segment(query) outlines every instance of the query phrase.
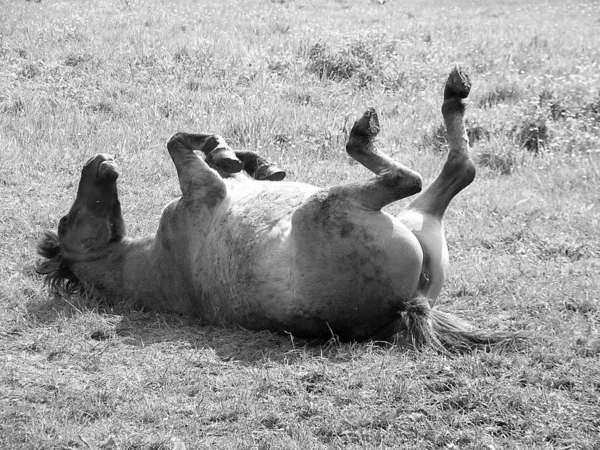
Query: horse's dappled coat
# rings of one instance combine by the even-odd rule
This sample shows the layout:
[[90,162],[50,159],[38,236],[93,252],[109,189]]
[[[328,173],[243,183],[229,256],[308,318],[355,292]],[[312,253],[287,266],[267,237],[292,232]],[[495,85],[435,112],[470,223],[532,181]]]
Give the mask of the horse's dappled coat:
[[[387,204],[422,191],[421,176],[376,149],[374,141],[379,131],[377,115],[371,108],[355,123],[346,147],[349,154],[375,174],[375,178],[322,189],[302,183],[258,181],[239,171],[245,166],[274,180],[282,179],[280,170],[259,170],[261,164],[249,164],[245,154],[233,152],[218,135],[178,133],[166,144],[177,170],[182,196],[164,209],[156,235],[141,239],[126,238],[116,187],[118,170],[110,155],[96,155],[84,167],[76,201],[59,226],[58,240],[49,233],[40,245],[40,253],[48,259],[38,269],[57,287],[63,275],[71,288],[77,281],[87,289],[109,298],[122,298],[144,307],[197,315],[210,322],[238,324],[251,329],[263,329],[310,337],[338,336],[343,339],[388,339],[396,337],[410,342],[458,348],[505,339],[507,335],[477,330],[452,316],[431,308],[445,280],[448,258],[442,220],[445,211],[454,196],[473,181],[476,169],[469,154],[464,124],[464,100],[471,87],[465,72],[454,68],[446,83],[442,111],[447,128],[450,148],[447,160],[437,179],[396,217],[381,210]],[[193,151],[204,152],[206,160]]]

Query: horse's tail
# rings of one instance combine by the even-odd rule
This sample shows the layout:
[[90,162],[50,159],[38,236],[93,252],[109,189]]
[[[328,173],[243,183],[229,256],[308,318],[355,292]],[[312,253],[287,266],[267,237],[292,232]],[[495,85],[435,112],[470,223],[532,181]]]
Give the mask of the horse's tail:
[[513,346],[527,340],[526,335],[510,332],[488,331],[477,328],[462,320],[448,313],[430,307],[428,299],[424,297],[417,297],[408,302],[405,309],[401,314],[402,318],[398,328],[398,342],[419,349],[430,347],[443,352],[461,352],[481,348],[485,349],[496,346]]

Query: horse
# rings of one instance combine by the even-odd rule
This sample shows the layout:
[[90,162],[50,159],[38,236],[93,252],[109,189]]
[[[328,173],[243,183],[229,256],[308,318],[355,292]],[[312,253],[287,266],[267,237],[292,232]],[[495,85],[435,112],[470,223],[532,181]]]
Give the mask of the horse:
[[[451,200],[474,180],[476,168],[469,151],[464,118],[471,83],[466,70],[456,66],[445,82],[441,111],[447,130],[449,153],[440,173],[424,191],[420,175],[377,149],[376,138],[380,130],[377,112],[371,107],[353,124],[345,149],[350,156],[375,174],[371,179],[322,188],[299,182],[282,181],[282,170],[275,168],[258,180],[251,175],[267,165],[252,152],[234,152],[219,134],[176,133],[166,145],[177,171],[182,196],[165,207],[155,235],[138,238],[127,237],[117,190],[118,166],[110,154],[97,154],[84,165],[75,201],[67,214],[59,220],[58,233],[47,231],[37,247],[44,260],[36,270],[45,276],[45,281],[58,291],[80,289],[108,299],[119,299],[137,307],[197,316],[206,322],[283,333],[303,338],[326,338],[334,336],[343,341],[390,340],[420,348],[427,345],[445,349],[462,349],[512,340],[513,334],[482,330],[434,307],[445,281],[449,262],[443,219]],[[390,203],[421,193],[396,216],[381,210]],[[242,168],[250,167],[250,175]]]

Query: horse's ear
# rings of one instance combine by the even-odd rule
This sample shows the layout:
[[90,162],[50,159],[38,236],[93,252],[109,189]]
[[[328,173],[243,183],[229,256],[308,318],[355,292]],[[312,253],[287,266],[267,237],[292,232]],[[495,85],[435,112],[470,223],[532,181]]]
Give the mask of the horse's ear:
[[39,274],[47,274],[55,272],[59,269],[60,265],[60,257],[54,257],[54,258],[44,261],[36,267],[36,272]]

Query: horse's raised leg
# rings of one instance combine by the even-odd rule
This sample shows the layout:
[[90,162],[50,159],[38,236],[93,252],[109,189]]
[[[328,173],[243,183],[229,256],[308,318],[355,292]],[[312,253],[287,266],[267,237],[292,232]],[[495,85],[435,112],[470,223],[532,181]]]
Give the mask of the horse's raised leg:
[[346,148],[348,154],[377,175],[375,178],[362,182],[349,184],[332,188],[338,194],[342,193],[367,208],[373,210],[378,210],[393,202],[420,192],[422,184],[421,176],[414,171],[395,161],[388,156],[376,149],[374,142],[379,130],[379,124],[377,115],[374,109],[370,108],[353,126]]
[[244,170],[253,178],[257,180],[280,181],[284,179],[286,175],[286,172],[264,158],[257,153],[252,151],[235,151],[235,156],[244,163]]
[[[210,205],[223,199],[226,194],[225,184],[219,174],[210,168],[209,164],[213,166],[218,170],[230,173],[239,172],[243,167],[243,162],[238,159],[220,135],[206,134],[176,133],[167,144],[168,151],[176,167],[180,185],[184,200],[197,199],[206,200],[206,206]],[[194,153],[195,150],[202,151],[206,156],[206,162]]]
[[239,172],[243,169],[250,177],[258,180],[277,181],[283,180],[286,176],[286,172],[264,158],[257,153],[252,151],[233,151],[226,142],[220,135],[212,134],[200,134],[178,133],[170,140],[169,144],[175,151],[180,144],[185,148],[201,151],[205,156],[205,160],[208,165],[218,171],[223,176],[227,176]]
[[439,294],[445,281],[448,264],[448,253],[443,226],[443,216],[452,199],[474,180],[476,169],[468,150],[468,139],[466,134],[464,121],[465,105],[463,99],[468,96],[471,86],[468,76],[462,69],[457,67],[450,74],[445,85],[442,112],[447,131],[449,146],[448,157],[440,173],[430,186],[397,216],[417,237],[424,251],[423,274],[420,287],[420,294],[428,298],[432,306]]

